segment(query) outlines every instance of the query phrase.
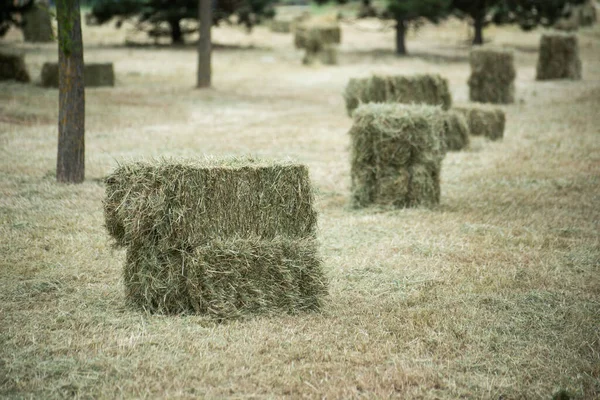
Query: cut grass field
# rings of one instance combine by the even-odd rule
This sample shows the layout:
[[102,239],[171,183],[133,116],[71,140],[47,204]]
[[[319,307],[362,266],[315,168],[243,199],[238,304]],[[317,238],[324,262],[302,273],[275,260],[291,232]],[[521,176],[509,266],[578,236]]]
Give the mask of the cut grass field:
[[[393,31],[379,31],[375,22],[344,23],[339,67],[302,67],[302,51],[293,49],[292,35],[274,34],[261,27],[249,35],[230,27],[216,28],[213,37],[221,44],[214,53],[214,90],[194,90],[196,59],[195,47],[123,47],[125,32],[108,27],[84,27],[85,60],[115,63],[116,87],[86,90],[86,182],[77,186],[55,184],[58,91],[15,83],[0,82],[0,398],[349,398],[423,398],[548,399],[560,389],[579,399],[600,398],[600,27],[580,31],[580,45],[584,68],[582,81],[534,81],[540,31],[523,33],[514,28],[486,29],[487,37],[495,44],[514,50],[517,69],[516,104],[501,107],[508,117],[504,141],[493,142],[474,137],[469,150],[448,154],[442,165],[442,203],[432,209],[375,210],[350,209],[349,120],[341,93],[350,78],[389,73],[438,73],[448,78],[456,106],[467,104],[468,48],[464,43],[466,26],[453,21],[436,28],[427,26],[407,40],[411,57],[393,56]],[[331,291],[322,312],[219,323],[201,316],[153,316],[125,307],[121,276],[125,252],[113,249],[103,224],[104,177],[122,160],[155,157],[194,157],[206,154],[291,158],[308,165],[317,196],[320,249]],[[57,60],[56,44],[26,45],[13,30],[0,43],[0,48],[24,49],[31,76],[38,79],[43,62]]]

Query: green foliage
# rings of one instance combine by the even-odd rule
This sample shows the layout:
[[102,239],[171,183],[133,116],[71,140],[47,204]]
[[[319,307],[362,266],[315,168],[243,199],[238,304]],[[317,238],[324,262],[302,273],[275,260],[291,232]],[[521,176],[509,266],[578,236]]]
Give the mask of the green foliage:
[[4,36],[11,26],[21,27],[22,22],[14,17],[31,8],[34,4],[34,0],[29,0],[21,4],[16,3],[12,0],[0,0],[0,37]]
[[427,19],[435,23],[448,14],[449,8],[451,4],[451,0],[388,0],[387,6],[387,10],[392,17],[397,20],[408,21],[413,21],[422,18]]
[[75,21],[79,12],[79,7],[76,7],[75,0],[57,0],[56,14],[58,26],[59,26],[58,33],[59,49],[67,56],[71,54],[72,50],[72,46],[71,33],[73,29]]

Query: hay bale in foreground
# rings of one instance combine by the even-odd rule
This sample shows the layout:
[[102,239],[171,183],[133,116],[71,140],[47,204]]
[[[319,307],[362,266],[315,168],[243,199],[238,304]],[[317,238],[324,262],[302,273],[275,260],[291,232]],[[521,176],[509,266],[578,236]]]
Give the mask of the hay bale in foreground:
[[30,82],[30,77],[26,67],[23,55],[14,54],[6,53],[0,53],[0,81],[7,80],[15,80],[21,82]]
[[573,34],[557,33],[542,35],[540,46],[536,78],[538,80],[566,79],[577,80],[581,79],[582,75],[582,64],[579,54],[578,37]]
[[469,134],[469,127],[466,118],[463,113],[457,111],[451,110],[444,113],[444,135],[448,151],[458,151],[468,147],[470,143]]
[[514,64],[514,56],[512,52],[486,49],[473,49],[470,54],[470,59],[471,73],[468,83],[470,90],[470,100],[475,102],[505,104],[513,103],[515,90],[514,81],[516,77],[516,72]]
[[131,303],[153,312],[171,313],[192,312],[224,318],[236,317],[251,313],[266,313],[278,311],[293,312],[318,309],[327,288],[317,251],[316,232],[316,214],[312,206],[312,192],[306,166],[290,163],[273,163],[248,159],[208,160],[177,162],[170,161],[137,162],[120,166],[106,179],[105,222],[108,231],[118,245],[128,247],[124,276],[127,300]]
[[[113,63],[86,63],[84,67],[84,80],[85,87],[95,87],[114,86],[115,78]],[[41,85],[44,87],[53,87],[57,88],[59,85],[59,67],[58,63],[52,62],[48,62],[43,65],[41,73]]]
[[354,123],[349,133],[352,141],[351,158],[352,202],[355,207],[364,207],[372,204],[376,205],[400,207],[432,206],[440,202],[440,171],[446,148],[443,136],[443,111],[438,107],[419,105],[383,104],[370,103],[359,106],[353,114]]
[[24,25],[22,29],[25,42],[49,42],[53,41],[53,33],[51,19],[50,15],[47,10],[40,7],[39,2],[26,12],[22,16]]
[[504,111],[497,108],[486,106],[473,106],[471,107],[460,107],[454,108],[455,111],[463,114],[466,118],[470,134],[476,136],[483,136],[491,140],[498,140],[503,138],[504,134],[506,119]]
[[452,106],[452,99],[447,80],[439,75],[422,74],[409,76],[375,76],[360,79],[354,78],[349,81],[344,93],[348,115],[352,116],[353,111],[362,103],[392,103],[440,105],[446,110]]

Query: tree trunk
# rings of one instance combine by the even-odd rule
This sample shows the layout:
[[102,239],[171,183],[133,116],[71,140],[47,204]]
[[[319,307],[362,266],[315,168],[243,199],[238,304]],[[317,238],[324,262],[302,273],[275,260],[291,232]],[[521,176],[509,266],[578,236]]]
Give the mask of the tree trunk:
[[473,45],[483,45],[483,30],[485,14],[485,10],[477,10],[477,11],[474,17],[474,34]]
[[183,44],[184,42],[183,35],[180,24],[180,19],[172,19],[168,21],[170,27],[172,43],[175,44]]
[[75,183],[83,182],[85,174],[85,102],[84,79],[84,67],[79,0],[59,0],[56,2],[58,25],[59,49],[59,129],[57,163],[57,169],[56,174],[58,182]]
[[197,88],[206,88],[211,86],[211,38],[212,16],[211,0],[199,0],[199,17],[200,25],[199,32],[200,34],[198,44],[198,60],[197,83]]
[[396,19],[396,51],[398,55],[406,55],[407,53],[405,42],[406,32],[407,25],[405,20],[401,19]]

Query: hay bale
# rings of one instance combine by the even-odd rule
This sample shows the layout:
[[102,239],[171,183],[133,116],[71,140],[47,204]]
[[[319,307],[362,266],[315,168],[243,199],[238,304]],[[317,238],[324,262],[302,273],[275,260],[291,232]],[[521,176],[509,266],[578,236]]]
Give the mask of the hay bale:
[[[84,67],[84,75],[85,87],[93,87],[114,86],[115,78],[114,71],[112,63],[86,63]],[[42,68],[41,75],[41,85],[44,87],[59,87],[59,65],[55,62],[45,62]]]
[[356,207],[364,207],[372,204],[397,207],[432,206],[440,202],[440,171],[446,148],[443,136],[443,111],[438,107],[419,105],[387,104],[370,103],[359,106],[353,114],[354,123],[349,133],[352,141],[351,160],[352,192],[352,204]]
[[578,37],[573,34],[557,33],[542,35],[540,46],[536,78],[538,80],[567,79],[576,80],[580,80],[582,76],[582,64],[579,54]]
[[295,30],[294,43],[296,48],[305,49],[312,47],[316,44],[321,47],[326,45],[337,44],[341,43],[341,29],[338,23],[324,23],[306,22],[298,25]]
[[458,151],[468,147],[470,143],[469,134],[469,128],[465,114],[452,110],[451,110],[444,113],[444,133],[447,149],[450,151]]
[[7,80],[15,80],[21,82],[30,82],[30,77],[26,67],[24,59],[24,55],[18,54],[4,53],[0,53],[0,81]]
[[394,103],[440,105],[446,110],[450,108],[452,104],[452,99],[447,80],[439,75],[421,74],[422,75],[404,76],[379,76],[375,75],[369,78],[364,78],[360,79],[354,78],[349,81],[344,93],[348,115],[352,115],[353,111],[362,103],[377,102]]
[[593,26],[597,21],[597,11],[595,3],[595,0],[588,0],[583,4],[571,6],[567,16],[558,20],[554,25],[555,29],[567,31],[575,31],[580,27]]
[[39,3],[23,14],[23,27],[22,29],[25,42],[49,42],[53,41],[53,33],[51,19],[50,15],[47,10],[41,7],[40,7]]
[[483,136],[491,140],[503,139],[506,121],[505,113],[500,109],[492,107],[479,105],[481,106],[463,107],[454,108],[455,111],[463,114],[466,119],[470,134],[476,136]]
[[338,53],[337,46],[330,45],[326,45],[322,47],[318,46],[312,47],[308,46],[306,50],[305,55],[303,59],[303,64],[307,65],[311,65],[316,63],[320,63],[326,65],[337,65],[338,61],[337,55]]
[[124,273],[126,296],[130,303],[152,312],[171,313],[199,313],[222,318],[231,318],[253,313],[292,312],[319,309],[327,288],[317,251],[316,232],[316,214],[312,206],[312,193],[306,167],[291,163],[273,163],[248,159],[208,160],[177,162],[170,161],[138,162],[119,166],[106,180],[105,223],[108,231],[118,245],[127,247],[127,258]]
[[293,29],[293,21],[289,20],[272,19],[270,23],[270,30],[275,33],[290,33]]
[[470,59],[471,73],[468,83],[470,90],[470,99],[475,102],[505,104],[514,103],[514,81],[516,77],[516,71],[514,65],[514,56],[512,52],[486,49],[473,49],[470,54]]

